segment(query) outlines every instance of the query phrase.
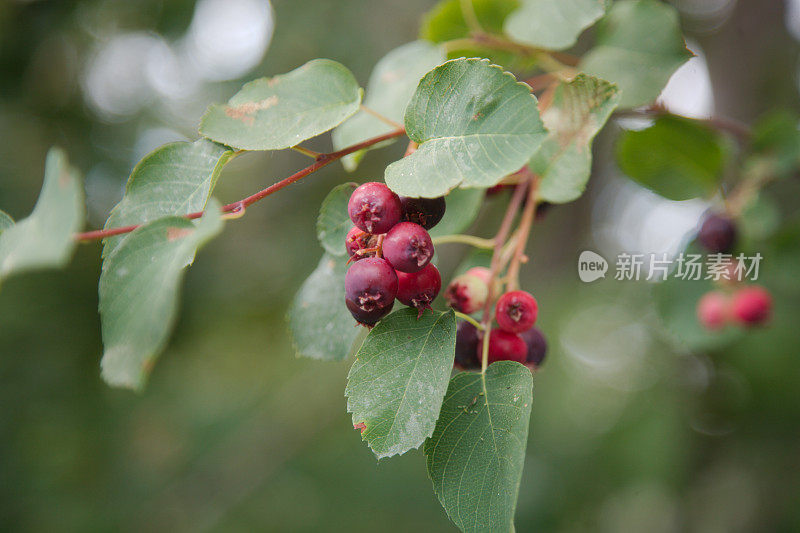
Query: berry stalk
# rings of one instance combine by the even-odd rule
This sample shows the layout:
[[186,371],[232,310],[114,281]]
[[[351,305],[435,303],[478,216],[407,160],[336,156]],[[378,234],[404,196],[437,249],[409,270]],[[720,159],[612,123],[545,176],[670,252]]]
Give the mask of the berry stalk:
[[[241,200],[223,206],[222,213],[229,213],[244,214],[244,210],[251,205],[315,172],[333,162],[338,160],[347,155],[390,139],[405,135],[405,129],[398,129],[389,133],[374,137],[334,152],[320,154],[315,157],[315,162],[282,180],[261,190],[256,193]],[[97,230],[75,234],[75,240],[83,242],[102,239],[113,236],[131,232],[139,228],[141,224],[116,228]],[[186,219],[196,219],[203,216],[204,210],[184,215]]]
[[488,295],[484,306],[481,326],[486,333],[483,338],[481,361],[481,372],[485,373],[488,363],[488,355],[491,319],[491,310],[496,297],[494,283],[502,267],[502,250],[510,231],[514,218],[519,210],[528,187],[526,181],[517,185],[505,213],[500,227],[494,239],[494,250],[491,263],[488,287]]
[[522,216],[519,225],[515,251],[508,269],[507,276],[507,290],[513,291],[519,289],[519,272],[520,266],[523,261],[524,254],[533,221],[535,217],[539,180],[537,176],[531,174],[530,184],[528,191],[527,202],[523,210]]

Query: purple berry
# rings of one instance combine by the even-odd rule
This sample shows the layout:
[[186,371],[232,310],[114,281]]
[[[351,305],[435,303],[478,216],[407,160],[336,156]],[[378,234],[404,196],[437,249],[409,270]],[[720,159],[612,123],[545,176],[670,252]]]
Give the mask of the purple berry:
[[355,320],[359,323],[366,326],[372,327],[392,310],[393,303],[386,307],[382,308],[376,308],[371,311],[366,311],[358,307],[355,302],[346,299],[345,302],[348,309]]
[[414,273],[407,273],[400,271],[396,271],[398,279],[398,284],[397,299],[405,305],[414,307],[419,310],[419,316],[421,316],[425,309],[430,309],[430,305],[438,294],[441,288],[441,277],[437,268],[433,264],[429,264],[419,271]]
[[533,370],[540,368],[546,356],[547,350],[547,343],[545,338],[541,331],[535,327],[532,328],[520,334],[520,336],[527,345],[528,352],[525,364]]
[[371,234],[384,234],[400,221],[402,210],[399,197],[388,188],[385,184],[376,182],[368,182],[356,188],[353,192],[348,203],[348,213],[355,226],[364,231]]
[[352,264],[345,276],[345,299],[348,308],[356,320],[364,324],[372,325],[390,311],[397,293],[398,285],[397,275],[389,263],[383,259],[377,258],[366,258]]
[[708,213],[701,226],[697,236],[699,243],[711,253],[723,253],[730,252],[734,247],[737,235],[737,229],[734,221],[722,215],[714,213]]
[[392,228],[387,234],[383,241],[382,250],[384,258],[397,270],[409,273],[417,272],[426,266],[432,258],[434,253],[433,243],[427,231],[420,225],[409,222],[401,222]]
[[547,214],[555,205],[549,202],[544,201],[539,203],[536,207],[535,216],[535,221],[540,222],[545,219]]
[[378,237],[367,233],[354,226],[348,233],[345,240],[345,244],[348,255],[357,260],[376,255],[376,252],[356,253],[361,250],[376,248]]
[[400,196],[404,221],[412,222],[418,224],[427,230],[429,230],[439,223],[445,214],[446,206],[446,202],[444,197],[430,198],[417,198]]
[[[519,362],[524,364],[526,361],[528,348],[525,342],[518,334],[509,332],[498,328],[493,328],[489,337],[488,358],[488,363],[507,360]],[[482,346],[479,346],[475,353],[480,355]]]
[[468,322],[464,321],[459,324],[456,337],[455,358],[454,362],[455,366],[466,370],[479,368],[481,363],[478,355],[479,351],[480,338],[477,328]]

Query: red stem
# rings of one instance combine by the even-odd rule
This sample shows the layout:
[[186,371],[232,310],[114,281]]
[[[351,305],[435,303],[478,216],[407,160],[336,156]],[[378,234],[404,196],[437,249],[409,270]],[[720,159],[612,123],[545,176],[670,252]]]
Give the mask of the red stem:
[[[320,154],[312,164],[284,179],[250,196],[222,207],[222,213],[235,213],[240,211],[295,182],[309,175],[325,166],[350,154],[379,143],[405,134],[405,129],[398,129],[389,133],[368,139],[335,152]],[[75,239],[81,241],[88,241],[101,239],[134,231],[142,224],[109,229],[97,230],[76,234]],[[188,219],[196,219],[203,216],[204,211],[197,211],[183,216]]]
[[[488,286],[488,292],[483,311],[481,323],[484,333],[484,350],[490,334],[490,326],[492,317],[491,311],[494,300],[498,295],[494,294],[494,289],[495,281],[502,267],[501,260],[501,250],[506,241],[515,217],[522,203],[523,199],[527,193],[528,185],[528,181],[523,181],[518,184],[509,203],[500,227],[494,239],[495,243],[490,269],[490,276]],[[482,372],[485,372],[487,366],[485,358],[482,357]]]

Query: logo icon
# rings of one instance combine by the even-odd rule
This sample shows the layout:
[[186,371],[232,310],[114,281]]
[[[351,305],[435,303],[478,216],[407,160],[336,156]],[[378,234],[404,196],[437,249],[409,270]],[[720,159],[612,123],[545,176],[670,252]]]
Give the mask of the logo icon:
[[608,269],[608,262],[600,255],[592,251],[586,251],[581,252],[578,261],[578,274],[581,281],[587,283],[592,282],[601,278],[605,278],[605,274]]

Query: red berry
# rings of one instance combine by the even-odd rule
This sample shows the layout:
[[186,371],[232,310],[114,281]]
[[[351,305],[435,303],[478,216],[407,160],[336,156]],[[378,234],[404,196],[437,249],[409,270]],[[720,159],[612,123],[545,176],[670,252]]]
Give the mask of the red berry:
[[354,225],[362,230],[372,234],[380,234],[385,233],[400,221],[402,210],[399,198],[385,184],[376,182],[368,182],[356,188],[353,192],[348,203],[348,213]]
[[432,198],[415,198],[400,196],[403,215],[403,220],[418,224],[427,230],[429,230],[439,223],[445,214],[446,206],[446,202],[444,197]]
[[[509,332],[498,328],[493,328],[490,334],[488,352],[488,363],[505,360],[516,361],[524,364],[526,361],[528,348],[525,342],[518,334]],[[480,343],[476,352],[480,358],[483,343]]]
[[430,309],[430,305],[438,294],[441,288],[441,277],[437,268],[433,264],[429,264],[421,270],[415,273],[407,273],[400,271],[396,271],[398,279],[398,284],[397,299],[405,305],[414,307],[418,309],[420,316],[425,309]]
[[769,292],[765,288],[758,286],[748,286],[738,291],[733,295],[732,302],[732,315],[734,319],[743,325],[748,326],[754,326],[763,324],[770,318],[772,309],[772,298]]
[[434,249],[432,241],[427,231],[420,225],[409,222],[401,222],[393,227],[385,236],[382,247],[383,256],[396,270],[411,273],[419,271],[427,265],[433,257]]
[[699,230],[697,237],[698,242],[711,253],[721,253],[730,252],[734,247],[737,235],[737,229],[735,223],[731,219],[721,215],[709,212],[706,216]]
[[534,297],[526,291],[511,291],[502,295],[497,302],[495,309],[496,320],[500,328],[507,331],[517,333],[525,331],[531,328],[536,321],[538,313],[538,305]]
[[389,263],[383,259],[377,258],[366,258],[352,264],[345,276],[345,298],[348,309],[359,322],[370,325],[374,323],[391,310],[395,298],[397,294],[398,284],[396,273]]
[[724,293],[717,291],[712,291],[703,295],[698,302],[696,309],[697,318],[703,327],[709,330],[717,330],[722,328],[728,322],[728,312],[730,305],[729,299]]
[[545,337],[537,327],[533,327],[519,335],[526,343],[528,351],[525,364],[536,371],[542,364],[546,356],[547,350],[547,343]]
[[462,274],[451,281],[444,294],[449,306],[458,311],[467,314],[471,314],[481,309],[484,305],[487,299],[488,287],[485,281],[474,275],[468,274]]
[[477,277],[484,281],[488,285],[491,278],[491,272],[489,268],[483,267],[472,267],[465,272],[465,274],[472,275]]
[[374,256],[377,252],[356,253],[356,251],[374,248],[377,246],[377,236],[365,232],[354,226],[348,233],[345,240],[345,244],[348,254],[356,260],[368,257]]
[[481,364],[479,356],[480,351],[479,347],[480,339],[477,328],[468,322],[465,321],[460,323],[457,330],[454,366],[467,370],[479,368]]

